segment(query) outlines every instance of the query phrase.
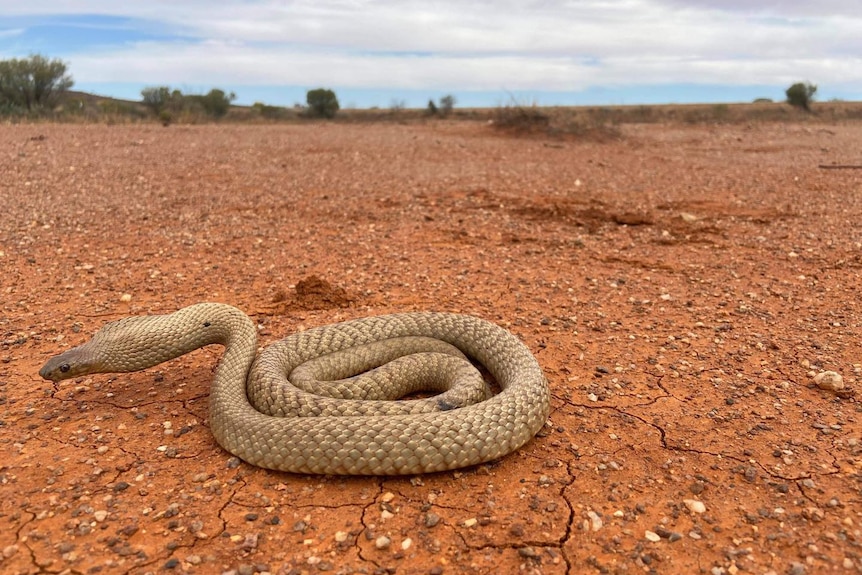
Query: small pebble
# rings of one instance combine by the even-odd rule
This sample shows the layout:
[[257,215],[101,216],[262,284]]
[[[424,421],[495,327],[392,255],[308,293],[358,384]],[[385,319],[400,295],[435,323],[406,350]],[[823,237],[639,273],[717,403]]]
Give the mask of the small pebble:
[[833,371],[823,371],[815,375],[814,380],[815,384],[821,389],[834,392],[842,391],[845,387],[843,377],[839,374]]
[[701,501],[689,499],[684,499],[683,502],[686,506],[692,513],[703,514],[706,510],[705,504]]
[[652,531],[646,530],[645,533],[645,538],[650,541],[653,542],[657,542],[661,540],[661,537],[656,533]]
[[432,528],[436,526],[440,521],[440,516],[433,512],[430,511],[426,513],[424,521],[426,527]]
[[390,546],[391,542],[390,538],[386,536],[379,536],[375,541],[375,547],[378,549],[386,549]]
[[789,575],[805,575],[806,571],[806,566],[802,563],[796,562],[792,562],[789,572]]

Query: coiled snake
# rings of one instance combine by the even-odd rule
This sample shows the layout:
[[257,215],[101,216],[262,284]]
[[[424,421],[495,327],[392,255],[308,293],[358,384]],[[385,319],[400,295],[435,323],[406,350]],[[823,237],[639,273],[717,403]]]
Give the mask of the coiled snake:
[[[510,332],[490,322],[470,316],[445,313],[408,313],[372,317],[310,329],[276,342],[257,354],[257,329],[247,314],[226,304],[205,303],[193,305],[167,315],[131,317],[106,324],[91,340],[50,359],[38,373],[54,382],[87,374],[135,371],[150,367],[214,342],[226,346],[210,391],[209,424],[216,441],[226,450],[252,464],[270,469],[301,473],[368,475],[412,474],[448,470],[494,460],[523,446],[547,422],[551,394],[540,366],[527,347]],[[392,399],[416,389],[415,378],[432,381],[431,387],[446,388],[448,383],[436,383],[440,363],[455,364],[454,375],[442,378],[458,380],[464,372],[482,387],[481,375],[455,351],[446,350],[453,346],[483,366],[498,383],[502,391],[484,400],[485,389],[478,390],[479,402],[471,404],[458,389],[424,400],[398,401],[369,401],[372,386],[386,388],[389,378],[401,381],[386,397]],[[411,359],[400,358],[376,379],[329,383],[313,381],[319,376],[348,377],[358,367],[366,369],[427,345],[432,349]],[[304,371],[310,373],[310,383],[291,384],[288,376]],[[322,398],[321,393],[335,393],[346,399]],[[426,342],[430,338],[446,342],[438,345]],[[425,376],[411,375],[416,368]]]

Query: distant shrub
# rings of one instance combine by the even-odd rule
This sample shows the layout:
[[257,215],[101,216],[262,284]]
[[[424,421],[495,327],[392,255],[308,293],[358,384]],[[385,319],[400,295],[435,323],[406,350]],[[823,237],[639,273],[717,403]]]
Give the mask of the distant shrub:
[[333,118],[339,110],[339,103],[336,95],[331,89],[318,88],[307,92],[307,102],[309,115],[316,117]]
[[449,115],[453,111],[456,102],[456,98],[452,95],[445,95],[439,99],[439,110],[442,115]]
[[519,134],[543,133],[547,131],[550,124],[550,116],[535,106],[527,106],[513,105],[500,107],[496,110],[492,121],[495,128]]
[[773,103],[773,99],[765,97],[761,97],[753,100],[753,103],[757,104],[764,103]]
[[808,112],[818,87],[808,82],[798,82],[789,87],[786,91],[787,102],[792,106],[799,108]]
[[24,109],[28,112],[53,106],[58,100],[74,84],[71,76],[67,75],[67,66],[59,59],[50,60],[40,55],[32,55],[28,58],[4,60],[0,61],[0,110]]
[[432,99],[429,99],[427,107],[427,113],[430,115],[436,115],[440,112],[439,111],[437,106]]
[[228,95],[222,89],[213,88],[206,95],[200,96],[189,96],[189,98],[194,98],[201,106],[206,114],[214,118],[220,118],[226,115],[230,108],[231,102],[236,99],[236,94],[232,92]]
[[278,119],[282,118],[286,115],[286,111],[283,107],[270,105],[265,104],[261,102],[255,102],[252,106],[252,110],[263,118],[270,119]]
[[153,111],[157,115],[171,104],[172,99],[176,99],[177,94],[181,99],[181,94],[177,89],[172,93],[169,86],[162,86],[158,87],[149,87],[145,88],[141,91],[142,103]]

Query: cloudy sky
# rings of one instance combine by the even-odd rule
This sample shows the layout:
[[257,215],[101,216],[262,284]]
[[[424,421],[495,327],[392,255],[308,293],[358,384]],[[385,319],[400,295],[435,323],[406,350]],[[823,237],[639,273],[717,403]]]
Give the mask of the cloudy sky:
[[446,94],[454,94],[459,106],[494,106],[511,102],[541,104],[617,104],[749,101],[760,96],[783,100],[785,88],[799,80],[818,84],[818,99],[862,99],[862,3],[857,0],[574,0],[567,1],[413,0],[220,0],[76,1],[0,0],[0,59],[39,54],[67,61],[77,89],[138,100],[143,86],[168,85],[188,93],[204,93],[214,86],[237,93],[239,103],[265,102],[282,106],[304,101],[307,89],[326,86],[335,90],[343,107],[389,106],[396,102],[415,107]]

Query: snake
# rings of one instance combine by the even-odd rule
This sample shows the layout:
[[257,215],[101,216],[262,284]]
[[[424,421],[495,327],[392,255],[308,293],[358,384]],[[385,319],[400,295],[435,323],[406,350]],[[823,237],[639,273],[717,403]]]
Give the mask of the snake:
[[[198,303],[165,315],[132,316],[107,323],[88,341],[50,358],[38,373],[54,383],[91,374],[133,372],[154,366],[213,343],[225,346],[209,391],[209,428],[219,446],[253,466],[290,473],[340,475],[406,475],[452,470],[495,461],[523,447],[546,424],[550,410],[550,387],[537,359],[519,338],[498,324],[470,315],[439,312],[410,312],[367,317],[303,330],[274,342],[258,353],[258,328],[251,318],[238,308],[222,303]],[[461,381],[463,375],[468,381],[461,392],[456,384],[448,391],[418,399],[403,398],[430,381],[430,388],[449,388],[449,380]],[[367,380],[351,372],[369,367],[382,373]],[[485,382],[483,372],[496,382],[496,394]],[[375,398],[371,387],[383,388],[384,398]],[[291,381],[292,375],[305,373],[302,384]],[[318,381],[319,377],[336,376],[335,381]],[[392,379],[397,389],[387,389]],[[450,374],[436,378],[437,371]]]

